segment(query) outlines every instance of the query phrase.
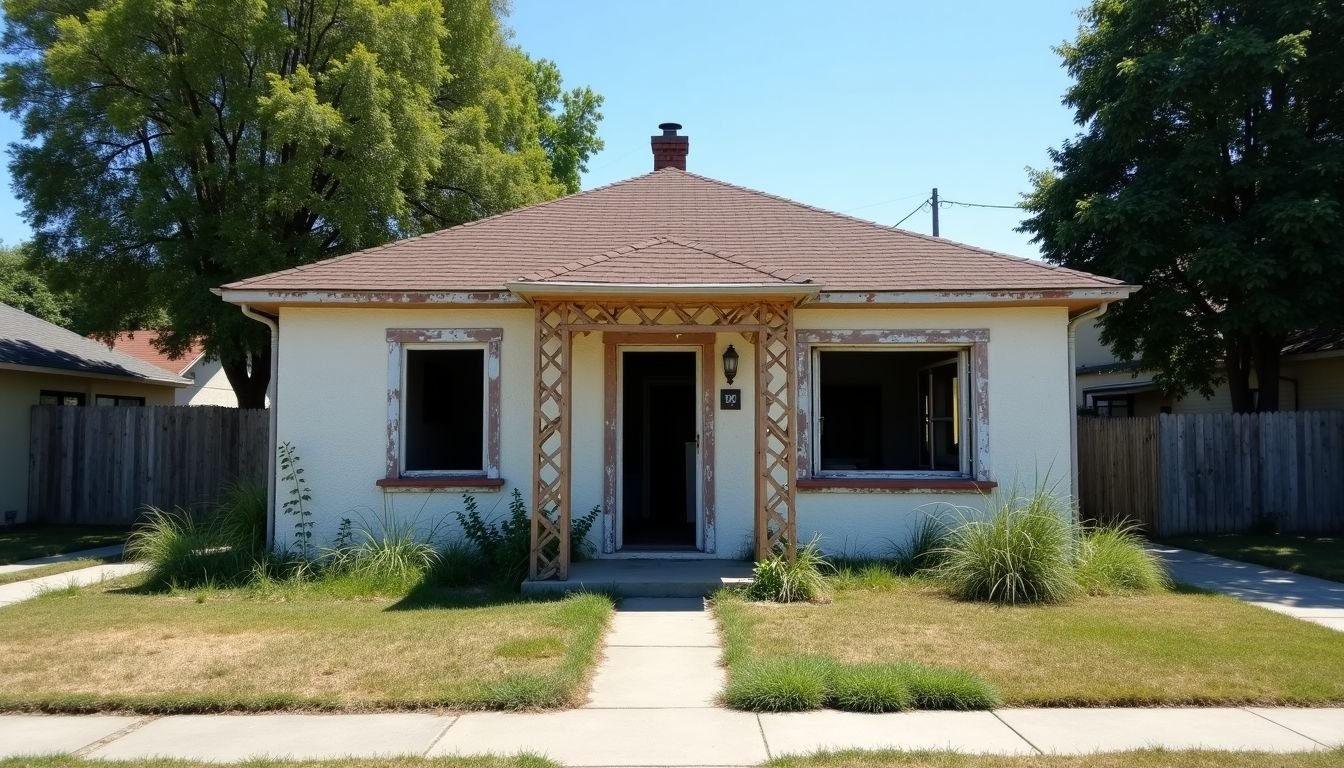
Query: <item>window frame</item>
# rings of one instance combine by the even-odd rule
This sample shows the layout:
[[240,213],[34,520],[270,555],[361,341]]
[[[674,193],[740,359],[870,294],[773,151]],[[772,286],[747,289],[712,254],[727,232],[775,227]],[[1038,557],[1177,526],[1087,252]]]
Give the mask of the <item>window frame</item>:
[[68,397],[76,399],[78,402],[72,406],[59,402],[54,404],[59,407],[84,407],[87,402],[87,397],[85,393],[63,390],[51,390],[43,389],[39,391],[39,405],[43,397],[54,397],[61,401]]
[[[798,329],[796,333],[798,376],[798,478],[803,490],[820,490],[834,488],[912,490],[977,490],[994,486],[990,476],[989,445],[988,372],[989,329],[829,330]],[[955,350],[958,354],[958,376],[965,378],[959,392],[962,449],[960,453],[961,471],[934,470],[830,471],[820,469],[820,353],[826,351],[932,352]]]
[[[142,396],[135,396],[104,394],[94,394],[94,407],[145,407],[146,403],[146,398]],[[110,404],[102,404],[98,402],[99,398],[111,398],[114,402]],[[132,403],[124,403],[121,401],[137,401]]]
[[[496,488],[503,485],[500,468],[500,405],[502,328],[397,328],[387,330],[388,356],[388,380],[387,447],[385,476],[377,484],[386,487],[469,487]],[[482,415],[483,423],[482,470],[405,470],[405,454],[406,400],[403,396],[408,352],[415,350],[450,350],[481,349],[483,356],[482,366],[483,386]]]

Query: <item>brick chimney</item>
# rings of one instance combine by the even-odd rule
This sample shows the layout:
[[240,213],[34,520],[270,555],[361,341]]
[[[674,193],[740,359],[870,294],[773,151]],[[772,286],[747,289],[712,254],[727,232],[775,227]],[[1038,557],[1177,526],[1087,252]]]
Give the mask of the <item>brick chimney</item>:
[[651,137],[651,144],[654,161],[653,171],[657,171],[670,166],[685,171],[686,167],[686,160],[689,150],[689,137],[681,136],[676,133],[683,127],[677,123],[662,123],[658,127],[663,133]]

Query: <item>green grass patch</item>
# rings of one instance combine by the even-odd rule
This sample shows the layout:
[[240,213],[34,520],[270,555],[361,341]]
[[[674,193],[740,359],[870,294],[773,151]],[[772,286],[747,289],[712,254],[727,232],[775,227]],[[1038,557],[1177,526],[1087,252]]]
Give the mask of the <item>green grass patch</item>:
[[9,606],[0,625],[0,710],[85,713],[112,710],[163,713],[293,710],[356,711],[435,708],[512,710],[566,707],[580,703],[613,607],[609,598],[592,594],[554,601],[527,601],[508,593],[423,586],[401,596],[336,599],[315,586],[268,594],[248,588],[146,591],[127,578]]
[[0,565],[120,544],[126,541],[130,529],[118,527],[23,525],[21,526],[0,528]]
[[1077,544],[1077,579],[1080,589],[1091,595],[1102,595],[1141,592],[1153,593],[1169,588],[1169,580],[1163,566],[1154,554],[1146,549],[1143,542],[1131,528],[1103,528],[1084,533]]
[[1203,552],[1240,561],[1258,564],[1297,573],[1344,582],[1344,535],[1269,534],[1265,535],[1235,534],[1211,534],[1165,538],[1161,541],[1179,547]]
[[728,682],[723,695],[724,703],[731,708],[749,711],[784,712],[821,709],[827,703],[832,663],[824,658],[787,656],[778,658],[753,660],[741,663],[730,668]]
[[[713,602],[724,635],[730,678],[746,665],[784,658],[821,657],[845,666],[909,662],[938,669],[939,678],[921,697],[919,686],[911,684],[917,707],[957,706],[957,700],[938,700],[935,693],[958,689],[978,706],[988,704],[988,691],[973,682],[980,679],[1008,706],[1133,706],[1338,705],[1344,701],[1344,646],[1336,632],[1218,595],[1181,590],[1078,598],[1061,604],[1007,606],[952,599],[934,579],[904,578],[885,588],[835,589],[831,603],[758,604],[728,593]],[[952,680],[956,669],[976,677]]]
[[1344,762],[1344,750],[1299,753],[1147,750],[1076,755],[1038,755],[1016,756],[975,755],[947,752],[861,751],[855,750],[816,753],[812,755],[779,757],[767,762],[763,768],[1268,768],[1334,768]]
[[878,713],[913,709],[916,703],[902,665],[870,664],[860,665],[838,666],[832,671],[830,679],[829,701],[837,710]]

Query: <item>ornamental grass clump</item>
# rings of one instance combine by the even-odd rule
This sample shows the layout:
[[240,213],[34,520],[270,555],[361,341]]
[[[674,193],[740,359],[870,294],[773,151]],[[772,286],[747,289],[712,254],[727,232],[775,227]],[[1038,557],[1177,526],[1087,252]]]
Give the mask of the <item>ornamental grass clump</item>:
[[1033,495],[1004,502],[987,518],[968,517],[950,531],[942,561],[933,572],[945,583],[952,594],[958,598],[1007,604],[1060,602],[1074,596],[1078,590],[1074,561],[1075,531],[1072,514],[1063,501],[1048,490],[1037,490]]
[[825,706],[834,664],[828,658],[789,656],[779,658],[745,661],[732,668],[723,696],[725,704],[732,709],[762,712],[782,712],[815,710]]
[[857,712],[880,713],[906,710],[914,708],[914,699],[902,665],[882,664],[840,665],[834,668],[830,679],[829,704],[836,709]]
[[1098,528],[1084,533],[1078,543],[1077,578],[1080,589],[1091,595],[1108,595],[1130,593],[1154,593],[1168,588],[1169,580],[1164,568],[1156,556],[1145,548],[1142,540],[1132,526]]
[[748,590],[748,597],[753,600],[784,603],[821,601],[827,593],[826,575],[834,570],[821,554],[819,540],[815,537],[807,546],[797,552],[791,560],[783,554],[776,554],[758,562],[753,569],[753,581]]
[[999,706],[1000,700],[998,692],[975,673],[959,669],[911,663],[897,664],[900,675],[909,691],[911,704],[914,708],[924,710],[988,710]]

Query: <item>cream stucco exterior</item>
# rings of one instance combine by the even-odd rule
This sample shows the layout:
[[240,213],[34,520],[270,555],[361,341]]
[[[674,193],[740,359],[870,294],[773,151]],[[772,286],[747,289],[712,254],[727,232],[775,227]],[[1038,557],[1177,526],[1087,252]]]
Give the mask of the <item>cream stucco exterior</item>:
[[211,360],[201,357],[180,375],[191,380],[193,384],[177,391],[175,405],[207,405],[229,407],[237,407],[237,398],[219,360]]
[[0,369],[0,522],[5,512],[16,511],[19,522],[27,519],[27,497],[30,408],[39,403],[40,393],[45,390],[84,394],[87,407],[93,407],[97,395],[143,397],[147,406],[174,404],[175,387],[164,384],[143,383],[109,378],[97,378],[53,372]]
[[[277,440],[297,448],[311,489],[318,542],[330,541],[343,517],[378,516],[389,510],[404,520],[416,516],[422,525],[444,524],[448,536],[456,535],[450,511],[461,508],[460,491],[379,488],[387,468],[388,329],[500,329],[500,470],[505,486],[472,490],[483,510],[503,513],[511,490],[517,487],[530,504],[534,429],[534,316],[531,308],[429,308],[282,307],[279,312]],[[794,315],[797,329],[868,330],[982,329],[988,332],[988,475],[1004,489],[1050,479],[1066,492],[1071,478],[1070,421],[1073,413],[1067,350],[1068,311],[1063,307],[891,309],[802,306]],[[715,557],[740,558],[751,553],[755,502],[754,344],[740,333],[717,332],[712,359],[700,362],[713,367],[715,388],[727,386],[719,370],[722,353],[731,343],[741,356],[741,374],[732,387],[742,390],[743,409],[714,411]],[[799,491],[797,496],[797,524],[800,541],[819,534],[827,551],[879,555],[906,538],[912,525],[934,505],[982,506],[986,498],[974,492],[850,491]],[[572,426],[571,507],[576,515],[604,503],[604,335],[593,332],[574,336],[572,350]],[[289,490],[277,477],[276,544],[283,547],[290,541],[293,521],[279,510]],[[590,539],[595,548],[602,537],[600,521]]]

